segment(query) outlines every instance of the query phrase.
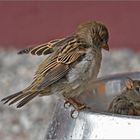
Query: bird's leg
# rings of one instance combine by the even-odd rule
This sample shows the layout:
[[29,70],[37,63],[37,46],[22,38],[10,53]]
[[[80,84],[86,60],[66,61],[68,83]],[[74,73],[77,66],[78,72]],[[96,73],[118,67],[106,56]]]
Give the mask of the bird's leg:
[[74,108],[75,109],[71,112],[71,116],[74,118],[73,116],[74,112],[78,111],[76,112],[78,112],[83,109],[88,108],[90,108],[86,106],[86,105],[79,102],[75,99],[70,97],[68,98],[65,97],[65,101],[64,106],[69,103],[69,107],[71,104]]
[[70,97],[68,98],[65,97],[65,101],[64,106],[69,103],[71,105],[75,108],[75,110],[79,111],[87,107],[86,106],[85,104],[82,104],[75,99]]

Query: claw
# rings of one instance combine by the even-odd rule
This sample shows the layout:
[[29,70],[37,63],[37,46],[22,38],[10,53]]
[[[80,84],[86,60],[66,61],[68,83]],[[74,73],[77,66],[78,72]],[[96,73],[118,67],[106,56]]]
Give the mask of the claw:
[[85,109],[90,109],[90,107],[85,106],[87,105],[81,104],[83,105],[79,106],[80,107],[71,111],[71,116],[74,120],[75,119],[78,117],[80,110]]
[[[71,116],[74,120],[75,119],[78,117],[79,113],[79,111],[74,109],[74,110],[71,111]],[[77,114],[76,115],[76,113],[77,113]]]
[[69,101],[65,101],[64,106],[64,108],[67,108],[71,106],[71,105]]
[[[74,99],[75,98],[65,98],[66,102],[64,103],[64,107],[67,108],[66,104],[67,106],[67,103],[69,108],[71,105],[75,108],[73,109],[75,110],[71,111],[71,117],[73,118],[77,118],[80,110],[85,109],[85,108],[89,109],[91,107],[88,107],[84,104],[82,104]],[[77,114],[75,117],[75,112],[77,112]],[[69,104],[68,105],[68,103],[69,103]]]

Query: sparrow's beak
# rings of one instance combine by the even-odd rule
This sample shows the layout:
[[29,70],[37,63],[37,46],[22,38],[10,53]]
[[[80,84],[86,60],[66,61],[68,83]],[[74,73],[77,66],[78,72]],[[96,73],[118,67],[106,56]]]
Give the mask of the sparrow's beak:
[[105,49],[105,50],[109,51],[109,47],[107,43],[103,43],[102,45],[101,43],[101,48]]

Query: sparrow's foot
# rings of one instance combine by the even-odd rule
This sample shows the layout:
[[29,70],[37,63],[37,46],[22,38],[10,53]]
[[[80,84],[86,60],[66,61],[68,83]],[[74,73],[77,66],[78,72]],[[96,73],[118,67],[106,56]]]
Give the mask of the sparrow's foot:
[[[88,107],[84,104],[82,104],[75,99],[73,98],[68,97],[70,98],[65,98],[64,108],[65,106],[66,108],[66,105],[70,106],[71,104],[74,108],[74,109],[71,113],[71,117],[74,118],[77,118],[80,110],[87,108],[89,109],[89,107]],[[75,116],[76,113],[76,117]]]
[[70,102],[65,99],[64,106],[64,108],[69,108],[71,106]]
[[75,109],[75,110],[79,111],[83,109],[88,108],[85,104],[82,104],[75,99],[70,97],[69,98],[65,98],[64,108],[65,107],[68,105],[68,106],[72,105]]

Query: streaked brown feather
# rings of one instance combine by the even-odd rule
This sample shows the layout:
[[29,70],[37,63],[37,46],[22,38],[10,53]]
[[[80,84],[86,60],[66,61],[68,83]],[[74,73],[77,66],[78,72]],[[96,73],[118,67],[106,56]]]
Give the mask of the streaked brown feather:
[[13,99],[10,103],[9,101],[9,105],[13,104],[18,101],[22,99],[23,98],[24,98],[29,95],[33,93],[29,92],[26,92],[24,93],[20,94],[22,95],[17,96],[14,98]]
[[4,101],[4,105],[5,104],[14,98],[22,94],[24,92],[21,91],[19,92],[18,92],[14,94],[8,96],[2,99],[1,101]]
[[49,86],[50,85],[51,85],[62,78],[63,77],[65,76],[69,69],[69,66],[64,64],[57,64],[55,67],[48,72],[46,74],[38,86],[39,91],[40,90],[44,88]]
[[26,104],[40,93],[36,92],[33,92],[35,93],[30,94],[18,103],[17,108],[20,108]]
[[61,45],[67,41],[70,37],[68,37],[66,38],[58,39],[50,41],[50,42],[39,45],[38,46],[25,49],[22,50],[17,53],[20,54],[28,54],[29,53],[33,55],[46,55],[50,53],[54,52],[53,47],[61,46]]
[[48,46],[50,45],[46,44],[43,44],[45,45],[42,45],[38,47],[36,47],[30,50],[30,54],[35,55],[45,55],[53,52],[53,49]]
[[77,43],[78,41],[77,37],[76,39],[72,40],[72,44],[70,41],[69,44],[71,45],[65,45],[58,49],[60,50],[56,52],[40,64],[37,71],[36,72],[32,83],[30,88],[36,88],[38,84],[39,85],[39,89],[43,87],[46,87],[52,84],[62,78],[69,70],[69,65],[74,62],[85,53],[85,49],[80,47],[81,43]]
[[46,55],[53,52],[53,48],[54,44],[58,43],[60,41],[64,39],[55,39],[57,40],[53,40],[47,43],[42,44],[35,47],[31,47],[31,48],[24,49],[18,52],[18,54],[28,54],[29,53],[33,55]]

